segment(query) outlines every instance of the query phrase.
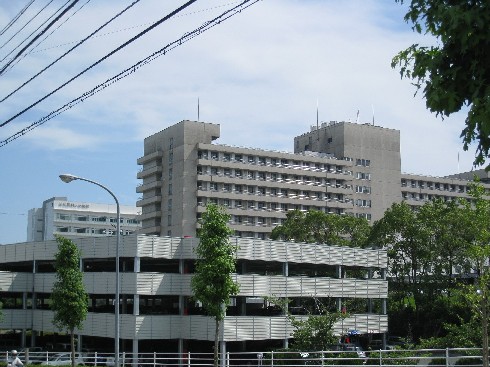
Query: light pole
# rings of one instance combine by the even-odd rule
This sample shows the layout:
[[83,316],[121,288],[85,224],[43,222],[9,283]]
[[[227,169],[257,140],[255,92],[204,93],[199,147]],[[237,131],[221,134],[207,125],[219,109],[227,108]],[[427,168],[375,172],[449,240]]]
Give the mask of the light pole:
[[99,183],[92,180],[76,176],[69,174],[63,174],[59,176],[62,181],[66,183],[69,183],[75,180],[79,180],[88,182],[96,185],[102,188],[108,192],[114,199],[116,203],[117,210],[116,241],[116,284],[114,305],[115,307],[115,343],[114,347],[115,351],[114,361],[115,367],[119,367],[119,336],[120,332],[119,313],[120,288],[119,285],[119,254],[120,232],[120,207],[119,202],[117,198],[112,191],[103,185]]

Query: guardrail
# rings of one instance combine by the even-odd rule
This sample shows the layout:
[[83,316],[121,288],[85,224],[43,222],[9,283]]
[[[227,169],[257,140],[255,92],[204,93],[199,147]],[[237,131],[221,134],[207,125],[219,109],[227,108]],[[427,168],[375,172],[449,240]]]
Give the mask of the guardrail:
[[[317,366],[339,366],[350,367],[362,365],[366,366],[388,366],[407,367],[411,366],[444,367],[462,366],[471,367],[482,367],[482,348],[449,348],[447,349],[424,349],[414,350],[398,349],[392,350],[346,351],[293,352],[287,350],[283,351],[263,352],[228,352],[220,363],[221,367],[271,367],[275,366],[288,367]],[[120,354],[120,367],[170,367],[213,366],[213,354],[192,352],[182,353],[162,353],[158,352],[133,354],[124,352]],[[35,365],[66,366],[71,364],[70,352],[31,352],[23,351],[18,354],[24,364]],[[114,367],[114,354],[99,352],[76,352],[76,365]],[[11,357],[10,352],[5,352],[6,361],[10,361]]]

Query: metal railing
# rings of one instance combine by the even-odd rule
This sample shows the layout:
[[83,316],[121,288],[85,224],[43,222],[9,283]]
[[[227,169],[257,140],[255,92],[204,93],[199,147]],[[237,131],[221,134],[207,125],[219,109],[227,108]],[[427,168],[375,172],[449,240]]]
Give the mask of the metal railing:
[[[267,352],[228,352],[220,365],[226,367],[253,367],[277,366],[286,367],[317,366],[339,366],[350,367],[362,365],[367,366],[392,366],[403,367],[416,366],[439,367],[454,367],[458,366],[475,367],[482,367],[482,348],[449,348],[447,349],[429,349],[411,350],[397,349],[393,350],[345,351],[292,352],[288,350]],[[119,358],[121,366],[134,367],[170,367],[213,366],[213,354],[192,352],[180,353],[165,353],[157,352],[132,354],[134,353],[122,352]],[[31,352],[26,351],[19,352],[19,357],[24,364],[35,365],[67,366],[71,364],[70,352],[39,351]],[[114,367],[114,354],[99,352],[76,352],[76,365]],[[10,361],[11,357],[10,352],[5,352],[5,361]]]

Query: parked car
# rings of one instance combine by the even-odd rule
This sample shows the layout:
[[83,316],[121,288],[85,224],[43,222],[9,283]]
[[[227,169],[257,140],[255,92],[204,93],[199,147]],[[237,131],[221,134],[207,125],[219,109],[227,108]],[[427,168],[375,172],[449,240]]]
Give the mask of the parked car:
[[[42,364],[44,364],[52,366],[66,366],[71,365],[71,353],[66,352],[64,353],[57,353],[53,355],[50,355],[47,361]],[[85,363],[83,356],[79,353],[75,353],[75,364],[79,366],[84,365]]]

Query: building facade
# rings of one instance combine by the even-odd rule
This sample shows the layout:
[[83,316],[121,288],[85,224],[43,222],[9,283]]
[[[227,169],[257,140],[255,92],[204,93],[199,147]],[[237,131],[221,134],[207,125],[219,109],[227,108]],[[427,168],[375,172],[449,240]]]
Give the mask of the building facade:
[[[388,286],[386,278],[387,258],[386,251],[299,243],[294,243],[235,238],[231,241],[237,248],[237,271],[233,276],[241,289],[228,308],[219,337],[227,351],[248,351],[287,346],[293,329],[284,312],[268,300],[272,297],[290,300],[289,310],[299,318],[305,317],[305,306],[320,301],[332,310],[346,311],[348,316],[334,325],[334,332],[339,336],[353,330],[365,335],[379,335],[387,332],[388,324],[386,309]],[[120,325],[121,351],[134,352],[162,352],[211,351],[214,339],[214,319],[205,315],[199,304],[192,300],[191,279],[194,270],[196,238],[176,238],[140,235],[122,236],[120,247]],[[55,281],[54,258],[58,248],[53,240],[0,246],[0,295],[3,305],[0,329],[22,331],[14,334],[2,333],[0,339],[7,335],[15,335],[15,346],[45,346],[50,343],[65,341],[52,324],[53,314],[50,308],[50,294]],[[74,239],[81,252],[84,284],[89,296],[89,312],[81,330],[77,330],[80,348],[113,351],[115,322],[114,305],[116,241],[114,237],[87,237]]]
[[231,218],[230,224],[238,237],[266,239],[274,227],[284,222],[288,211],[296,209],[303,211],[315,209],[334,214],[349,215],[367,219],[371,223],[381,218],[386,210],[394,203],[405,200],[414,208],[433,198],[448,200],[467,196],[468,185],[472,179],[469,174],[461,177],[434,177],[401,173],[400,142],[400,131],[370,125],[345,122],[322,123],[294,139],[294,153],[281,152],[262,149],[236,147],[212,143],[220,134],[220,125],[189,121],[183,121],[144,139],[144,155],[136,161],[142,167],[137,177],[143,181],[137,188],[137,192],[143,194],[137,204],[142,210],[142,233],[167,236],[195,236],[199,217],[205,209],[206,204],[211,202],[227,207]]
[[[117,213],[117,209],[115,204],[103,204],[83,202],[74,202],[70,201],[65,197],[54,197],[43,202],[42,207],[29,210],[28,214],[27,241],[44,241],[54,239],[54,235],[58,234],[68,238],[78,237],[107,236],[116,235]],[[128,206],[120,205],[120,226],[122,235],[128,235],[136,232],[141,228],[141,223],[138,217],[142,210],[134,206]]]

